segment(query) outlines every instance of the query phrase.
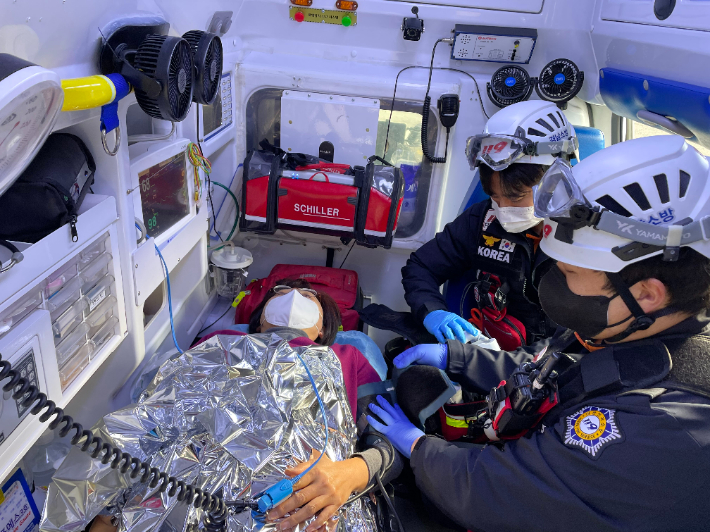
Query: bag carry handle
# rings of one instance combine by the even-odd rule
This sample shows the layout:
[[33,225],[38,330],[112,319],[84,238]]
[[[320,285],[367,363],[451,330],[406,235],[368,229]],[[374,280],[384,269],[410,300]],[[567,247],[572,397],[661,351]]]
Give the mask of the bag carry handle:
[[368,157],[368,163],[375,161],[379,161],[383,163],[384,165],[389,166],[395,166],[388,161],[376,155],[375,155]]
[[309,180],[313,180],[315,176],[320,174],[324,176],[327,183],[330,183],[328,175],[325,172],[321,171],[317,171],[319,172],[315,172],[309,179]]

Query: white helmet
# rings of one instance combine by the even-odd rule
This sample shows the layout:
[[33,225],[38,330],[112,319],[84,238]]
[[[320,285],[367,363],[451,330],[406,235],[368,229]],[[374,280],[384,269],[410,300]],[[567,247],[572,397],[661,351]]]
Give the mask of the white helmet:
[[535,214],[545,219],[541,249],[554,259],[580,267],[616,273],[628,265],[662,253],[668,261],[678,260],[680,247],[687,246],[710,258],[710,165],[707,159],[679,136],[653,136],[620,143],[593,154],[572,168],[558,159],[550,168],[535,191]]
[[578,145],[575,131],[561,110],[554,103],[538,100],[518,102],[500,110],[489,119],[482,134],[467,139],[466,155],[473,169],[479,160],[494,170],[499,171],[514,163],[550,165],[554,162],[555,156],[562,153],[571,154],[576,150]]

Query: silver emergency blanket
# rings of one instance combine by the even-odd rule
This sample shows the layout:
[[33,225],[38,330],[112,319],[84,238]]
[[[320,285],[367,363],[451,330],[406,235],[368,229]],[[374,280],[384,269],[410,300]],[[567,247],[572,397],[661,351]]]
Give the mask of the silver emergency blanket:
[[[226,502],[256,494],[284,478],[285,469],[310,458],[312,450],[322,451],[325,438],[322,414],[312,384],[296,354],[298,352],[310,369],[326,409],[329,431],[327,454],[334,461],[345,459],[354,452],[356,432],[344,385],[340,362],[330,348],[318,346],[292,348],[276,335],[262,334],[246,336],[216,336],[163,365],[137,404],[105,416],[93,429],[95,433],[124,451],[179,479],[214,493],[221,489]],[[182,532],[202,530],[205,513],[124,475],[74,447],[56,473],[50,486],[41,525],[43,531],[81,531],[99,512],[120,517],[119,532]],[[369,503],[359,500],[342,507],[337,528],[341,531],[375,532],[376,527]],[[260,528],[247,511],[229,517],[229,531],[275,530],[275,523]]]

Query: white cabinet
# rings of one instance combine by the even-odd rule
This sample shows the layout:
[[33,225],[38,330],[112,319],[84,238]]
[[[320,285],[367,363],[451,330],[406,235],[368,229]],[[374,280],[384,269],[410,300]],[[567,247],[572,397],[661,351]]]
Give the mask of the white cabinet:
[[710,0],[676,0],[674,8],[669,16],[661,21],[654,12],[655,0],[603,0],[601,10],[601,18],[605,20],[677,28],[706,31],[710,31]]
[[[114,198],[90,194],[86,198],[77,221],[78,242],[72,242],[69,227],[65,225],[35,244],[18,244],[25,259],[0,276],[0,352],[19,371],[60,407],[64,408],[122,341],[127,330],[118,247],[118,218]],[[0,401],[0,478],[4,478],[48,426],[15,405],[11,398],[3,397]],[[4,247],[0,252],[0,259],[4,263],[7,258]]]

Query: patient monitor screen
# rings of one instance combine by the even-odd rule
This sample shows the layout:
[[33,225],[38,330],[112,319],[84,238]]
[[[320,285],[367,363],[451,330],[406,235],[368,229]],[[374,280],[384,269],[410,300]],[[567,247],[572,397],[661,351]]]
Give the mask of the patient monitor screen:
[[147,169],[138,174],[140,187],[143,219],[149,237],[157,237],[188,215],[190,211],[189,195],[186,174],[186,165],[185,152],[181,153]]

